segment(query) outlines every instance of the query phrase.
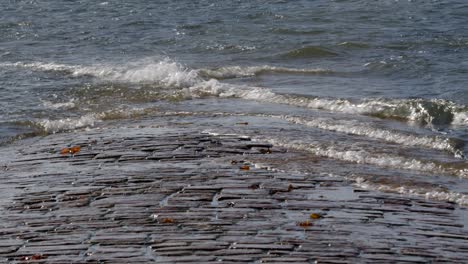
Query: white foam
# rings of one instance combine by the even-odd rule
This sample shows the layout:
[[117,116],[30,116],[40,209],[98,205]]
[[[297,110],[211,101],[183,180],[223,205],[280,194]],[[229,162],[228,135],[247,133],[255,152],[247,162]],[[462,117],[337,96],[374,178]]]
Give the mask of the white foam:
[[449,151],[455,154],[459,151],[451,145],[449,139],[438,136],[431,137],[420,135],[413,135],[401,133],[395,131],[387,130],[365,125],[363,123],[352,120],[343,120],[335,121],[330,119],[318,118],[311,120],[306,120],[302,118],[286,116],[275,116],[288,121],[294,123],[317,128],[345,133],[369,137],[408,146],[421,146],[441,150]]
[[393,100],[375,99],[370,99],[355,103],[345,99],[315,98],[283,94],[278,94],[267,88],[238,86],[222,84],[213,80],[198,83],[191,88],[191,92],[203,91],[205,95],[209,95],[223,97],[231,97],[273,103],[290,105],[299,107],[325,110],[352,114],[375,115],[390,118],[398,118],[416,122],[423,122],[428,124],[437,123],[447,124],[451,122],[463,125],[468,125],[468,113],[465,106],[457,105],[451,102],[437,99],[427,101],[420,99]]
[[39,124],[46,132],[50,133],[54,133],[81,128],[94,126],[95,123],[99,121],[98,115],[94,114],[90,114],[75,118],[68,118],[56,120],[52,120],[46,119],[39,122]]
[[130,118],[156,111],[156,109],[150,108],[133,108],[131,109],[115,109],[102,112],[98,113],[91,113],[84,115],[80,117],[72,118],[66,118],[54,120],[49,119],[45,119],[38,122],[37,123],[44,131],[50,133],[54,133],[82,128],[87,128],[95,126],[95,124],[101,122],[105,120],[109,120],[126,118]]
[[468,125],[468,111],[463,111],[465,112],[455,112],[454,115],[453,122],[451,123],[458,125]]
[[126,63],[120,66],[112,65],[102,65],[80,66],[52,63],[44,63],[40,62],[28,63],[21,62],[0,64],[0,66],[10,66],[27,68],[35,70],[61,72],[77,77],[84,76],[91,76],[105,81],[158,84],[168,88],[184,88],[185,98],[209,96],[232,97],[271,103],[285,104],[294,106],[355,114],[375,115],[385,117],[405,119],[409,121],[422,122],[429,124],[446,124],[451,123],[461,125],[468,125],[468,114],[467,107],[459,105],[449,101],[438,99],[427,100],[419,99],[395,99],[391,100],[379,99],[370,99],[354,102],[344,99],[310,97],[278,94],[267,88],[240,86],[223,84],[213,79],[204,81],[201,76],[206,75],[211,77],[220,78],[251,76],[264,72],[313,73],[322,73],[328,71],[321,69],[295,69],[265,65],[261,66],[243,67],[239,66],[223,67],[213,70],[206,69],[198,70],[189,69],[169,59],[155,60],[151,58],[139,61]]
[[233,50],[248,51],[255,50],[256,48],[255,46],[239,45],[227,45],[218,44],[214,45],[211,45],[206,47],[206,49],[211,50]]
[[[446,172],[438,166],[434,164],[413,160],[406,160],[401,157],[393,157],[379,154],[379,157],[372,158],[370,154],[362,151],[337,151],[333,150],[333,146],[329,149],[321,148],[311,144],[303,144],[294,142],[272,139],[258,138],[253,140],[267,141],[275,145],[292,149],[307,151],[317,155],[326,156],[359,163],[369,163],[382,166],[386,166],[399,168],[421,170],[431,172],[442,170],[442,172]],[[373,183],[362,177],[348,176],[344,178],[354,181],[356,186],[360,188],[411,195],[422,197],[429,199],[454,202],[461,205],[468,205],[468,195],[461,193],[449,191],[440,191],[425,187],[392,186],[387,184]],[[252,163],[257,168],[262,168],[281,172],[285,172],[272,167],[268,165]],[[219,133],[212,130],[205,130],[204,133],[216,136],[227,135],[223,133]],[[323,175],[333,177],[341,177],[330,172]],[[466,170],[464,176],[468,178],[468,173]],[[296,173],[306,173],[299,171],[293,171]]]
[[107,81],[112,81],[138,83],[158,83],[170,87],[186,87],[191,86],[200,81],[197,71],[188,69],[179,64],[168,59],[157,61],[148,59],[132,63],[128,63],[122,66],[106,65],[79,66],[54,63],[45,63],[41,62],[25,63],[21,62],[13,63],[4,63],[0,66],[10,66],[26,68],[38,71],[44,71],[63,72],[75,77],[88,76],[95,77]]
[[377,101],[366,102],[358,104],[354,104],[347,100],[341,99],[312,98],[286,95],[274,93],[271,89],[266,88],[229,85],[218,82],[217,80],[211,79],[211,80],[198,83],[188,90],[197,98],[201,94],[207,96],[207,95],[223,97],[231,97],[274,103],[285,104],[307,108],[322,109],[350,113],[363,113],[376,112],[384,110],[388,103]]
[[166,86],[173,87],[186,87],[191,86],[199,82],[200,80],[196,71],[187,69],[175,62],[168,60],[164,60],[154,63],[136,63],[133,65],[128,65],[127,68],[115,70],[112,75],[104,77],[110,80],[125,81],[139,83],[143,82],[146,83],[160,83]]
[[257,75],[262,73],[266,73],[270,72],[275,73],[292,73],[313,74],[328,73],[332,71],[318,68],[314,69],[301,69],[271,66],[267,65],[261,66],[252,66],[248,67],[238,66],[232,66],[222,67],[215,69],[205,69],[199,70],[199,74],[213,78],[222,79],[229,78],[248,77]]
[[294,150],[306,151],[315,155],[361,164],[369,164],[381,167],[420,171],[424,172],[433,173],[449,174],[461,177],[468,178],[468,169],[453,169],[445,168],[433,162],[407,158],[400,156],[390,155],[382,153],[371,153],[364,150],[342,150],[337,146],[329,144],[325,145],[314,142],[303,142],[300,140],[293,140],[273,138],[264,138],[260,137],[255,140],[265,141],[274,145]]
[[225,84],[218,81],[214,79],[209,79],[211,80],[201,82],[191,87],[186,89],[187,96],[195,98],[205,97],[210,96],[214,96],[222,98],[240,98],[249,100],[266,101],[272,101],[276,95],[271,90],[263,88],[253,87],[238,86],[229,84]]
[[48,108],[55,109],[70,109],[75,107],[75,99],[72,99],[67,102],[59,103],[54,103],[49,101],[43,100],[42,101],[44,106]]
[[282,119],[292,123],[321,129],[349,134],[357,135],[399,144],[406,146],[424,147],[439,150],[449,151],[454,154],[455,157],[462,157],[461,150],[455,148],[452,144],[450,139],[442,136],[428,136],[406,133],[378,128],[355,120],[336,120],[328,118],[322,118],[306,119],[299,117],[284,115],[254,114],[216,112],[217,115],[255,116],[262,117]]
[[386,192],[391,192],[409,195],[424,197],[428,199],[443,201],[448,201],[456,203],[462,205],[468,205],[468,195],[456,192],[448,191],[443,191],[429,190],[426,188],[412,188],[405,186],[399,186],[397,187],[384,184],[377,184],[366,181],[363,177],[358,177],[353,180],[355,180],[355,185],[363,189],[368,189]]
[[468,205],[468,195],[455,192],[450,192],[434,191],[430,191],[425,193],[425,197],[429,199],[432,199],[441,200],[454,202],[461,205]]

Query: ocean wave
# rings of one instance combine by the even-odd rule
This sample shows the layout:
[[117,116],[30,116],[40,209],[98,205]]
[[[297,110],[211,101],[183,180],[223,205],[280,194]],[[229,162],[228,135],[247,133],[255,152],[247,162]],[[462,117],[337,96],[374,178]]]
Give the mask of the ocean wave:
[[323,74],[331,73],[331,70],[322,69],[318,68],[314,69],[299,69],[264,65],[262,66],[249,66],[251,67],[234,66],[222,67],[214,69],[203,69],[199,70],[200,76],[207,78],[224,79],[256,76],[256,75],[272,73],[298,74],[308,74],[312,75]]
[[[341,133],[362,136],[373,139],[381,140],[406,146],[417,147],[423,147],[431,149],[447,151],[453,154],[457,158],[464,158],[462,149],[463,143],[461,140],[437,135],[423,135],[377,127],[370,124],[366,124],[357,120],[349,120],[317,117],[312,119],[307,119],[303,117],[284,115],[260,114],[234,113],[216,112],[211,114],[230,116],[250,116],[280,119],[296,124],[317,128],[324,130],[333,131]],[[205,113],[199,112],[194,114],[203,114]]]
[[239,45],[229,45],[217,44],[215,45],[211,45],[206,47],[207,50],[220,50],[218,51],[228,50],[247,51],[251,51],[257,49],[255,46]]
[[29,69],[37,71],[54,72],[71,75],[73,77],[79,77],[88,76],[98,78],[107,81],[160,84],[169,87],[173,87],[177,88],[190,86],[195,84],[201,80],[196,70],[190,70],[175,62],[168,59],[164,59],[159,61],[149,60],[149,59],[127,64],[123,66],[102,65],[84,66],[50,63],[37,62],[27,63],[22,62],[10,63],[2,63],[0,66],[7,67],[17,67]]
[[29,120],[25,120],[11,121],[5,125],[13,131],[11,135],[5,134],[0,135],[0,145],[7,143],[11,143],[17,140],[42,135],[42,136],[50,134],[72,131],[79,129],[90,129],[102,122],[111,120],[132,119],[150,115],[155,116],[189,116],[195,114],[192,112],[185,112],[163,111],[156,107],[152,108],[129,108],[114,109],[96,113],[90,113],[75,117],[57,118],[58,119],[49,118]]
[[339,54],[326,48],[321,47],[317,46],[307,46],[301,48],[295,49],[287,52],[281,55],[283,57],[294,59],[307,58],[314,58],[327,57],[336,56]]
[[44,131],[48,133],[55,133],[59,132],[72,130],[80,128],[89,127],[94,126],[97,122],[101,121],[97,114],[88,114],[83,116],[75,118],[67,118],[55,120],[46,119],[36,122],[35,121],[35,125],[42,129]]
[[396,143],[407,146],[420,146],[434,149],[447,151],[452,153],[459,158],[463,157],[463,152],[458,148],[460,144],[457,140],[438,136],[429,136],[410,134],[369,126],[353,120],[334,120],[323,118],[316,118],[312,120],[307,120],[303,118],[287,116],[271,116],[286,120],[293,123],[326,130],[362,136],[386,141]]
[[317,109],[354,114],[370,115],[375,117],[402,120],[432,125],[468,125],[468,106],[460,105],[441,99],[375,99],[371,98],[358,101],[352,101],[345,99],[327,98],[275,93],[269,88],[252,87],[222,83],[215,79],[220,79],[251,76],[269,72],[276,73],[321,74],[332,72],[322,69],[298,69],[269,66],[261,66],[243,67],[239,66],[223,67],[216,69],[189,69],[167,58],[159,61],[148,59],[119,66],[102,65],[86,66],[79,66],[51,63],[36,62],[32,63],[2,63],[0,67],[12,66],[26,68],[33,70],[59,72],[73,76],[71,77],[90,76],[104,81],[130,83],[157,85],[169,89],[173,89],[172,94],[185,99],[213,96],[224,98],[230,97],[265,102],[291,105],[299,107]]
[[425,161],[382,153],[373,153],[362,150],[343,150],[338,147],[331,144],[326,145],[287,139],[263,137],[257,137],[256,140],[267,142],[277,146],[301,151],[305,151],[314,155],[360,164],[368,164],[381,167],[419,171],[429,173],[436,173],[452,175],[464,178],[468,178],[468,168],[463,166],[459,168],[451,166],[447,164],[441,164],[431,161]]
[[274,28],[270,30],[272,33],[288,35],[317,35],[321,34],[326,33],[326,30],[317,30],[319,29],[313,30],[304,30],[288,28]]
[[445,201],[453,202],[462,205],[468,205],[468,195],[466,194],[451,191],[437,190],[426,188],[419,188],[404,186],[396,186],[385,184],[373,183],[361,177],[354,178],[355,184],[360,188],[388,192],[398,193],[406,195],[412,195],[434,200]]
[[46,108],[55,109],[70,109],[75,107],[76,106],[75,101],[77,100],[73,99],[68,100],[70,101],[59,103],[54,103],[50,101],[45,100],[41,100],[43,104]]
[[343,47],[355,49],[366,49],[370,47],[370,45],[366,43],[352,42],[344,41],[346,42],[342,42],[336,45]]
[[222,79],[246,77],[269,73],[302,74],[323,74],[332,73],[332,70],[318,68],[304,69],[296,68],[278,67],[266,65],[258,66],[229,66],[210,69],[189,69],[179,64],[168,59],[158,61],[145,60],[133,63],[129,63],[124,66],[100,65],[85,66],[54,63],[35,62],[29,63],[20,62],[12,63],[1,63],[0,67],[17,67],[29,69],[36,71],[55,72],[69,75],[73,77],[77,77],[88,76],[110,81],[141,83],[162,83],[174,87],[187,87],[211,78]]
[[[250,135],[253,141],[265,142],[277,147],[285,148],[290,150],[304,152],[317,156],[358,164],[366,164],[383,168],[420,172],[434,175],[449,175],[464,178],[468,178],[468,166],[464,163],[447,163],[439,161],[425,160],[419,160],[414,158],[391,154],[384,153],[370,152],[363,149],[347,149],[340,145],[336,145],[332,143],[321,143],[317,141],[305,141],[301,139],[285,138],[275,136],[255,135]],[[223,131],[208,129],[203,133],[218,135],[225,133]]]
[[446,125],[450,124],[463,125],[468,125],[468,107],[456,104],[450,101],[439,99],[433,99],[429,100],[421,99],[365,99],[359,102],[355,102],[345,99],[340,99],[300,96],[298,95],[278,94],[267,88],[253,87],[244,87],[224,84],[212,79],[212,80],[200,82],[192,87],[188,88],[189,94],[197,98],[205,96],[217,96],[223,98],[231,97],[272,103],[285,104],[299,107],[316,109],[353,114],[357,114],[368,115],[381,118],[386,118],[416,122],[423,124],[438,125]]
[[134,118],[151,114],[158,112],[158,108],[137,108],[127,109],[121,108],[123,109],[114,109],[97,113],[90,113],[77,117],[71,117],[59,119],[45,119],[33,121],[28,122],[30,127],[31,126],[39,128],[42,132],[49,133],[55,133],[74,130],[77,129],[94,127],[98,123],[109,120],[117,120],[127,118]]

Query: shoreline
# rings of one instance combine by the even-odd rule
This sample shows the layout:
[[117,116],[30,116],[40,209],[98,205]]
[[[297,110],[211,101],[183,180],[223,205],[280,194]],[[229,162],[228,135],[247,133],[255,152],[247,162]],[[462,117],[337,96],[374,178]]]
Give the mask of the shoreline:
[[[3,169],[0,191],[15,190],[0,205],[0,236],[7,239],[0,242],[0,260],[15,263],[30,261],[45,263],[145,263],[209,262],[237,263],[241,262],[324,263],[391,262],[425,263],[430,261],[456,263],[464,263],[468,257],[468,230],[466,221],[467,209],[452,203],[356,188],[346,179],[298,173],[291,170],[271,170],[255,165],[270,160],[288,162],[294,159],[305,159],[300,153],[292,153],[267,143],[255,142],[243,137],[204,134],[195,125],[186,124],[182,127],[162,127],[155,121],[138,120],[124,126],[111,125],[103,129],[95,128],[84,131],[56,134],[30,140],[4,148],[11,160]],[[80,145],[80,151],[74,154],[60,155],[60,149]]]

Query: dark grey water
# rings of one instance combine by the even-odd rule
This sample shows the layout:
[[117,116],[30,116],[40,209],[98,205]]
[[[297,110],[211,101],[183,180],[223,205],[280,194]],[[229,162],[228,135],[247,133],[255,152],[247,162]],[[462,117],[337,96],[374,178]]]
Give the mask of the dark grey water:
[[[179,112],[209,132],[247,134],[295,150],[303,150],[337,164],[326,167],[304,169],[350,178],[362,186],[450,200],[463,204],[468,204],[468,165],[465,157],[468,152],[468,4],[463,1],[249,1],[42,1],[38,0],[0,2],[0,143],[4,145],[21,138],[98,126],[115,119],[151,118]],[[256,124],[232,129],[232,123],[203,117],[208,113],[216,113],[235,123],[241,119]]]

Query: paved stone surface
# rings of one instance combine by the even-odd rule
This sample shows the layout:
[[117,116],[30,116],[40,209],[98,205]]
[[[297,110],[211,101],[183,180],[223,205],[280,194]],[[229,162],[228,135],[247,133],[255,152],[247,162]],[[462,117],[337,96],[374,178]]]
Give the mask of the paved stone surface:
[[[267,169],[255,166],[254,161],[276,161],[292,162],[294,155],[269,145],[234,136],[214,136],[187,129],[169,129],[148,126],[100,129],[77,133],[52,135],[16,148],[11,162],[2,163],[1,191],[12,194],[3,198],[0,220],[0,261],[6,263],[217,263],[257,262],[261,263],[466,263],[468,259],[468,230],[464,226],[466,211],[453,204],[356,189],[343,179]],[[75,154],[60,155],[61,148],[80,145],[81,150]]]

